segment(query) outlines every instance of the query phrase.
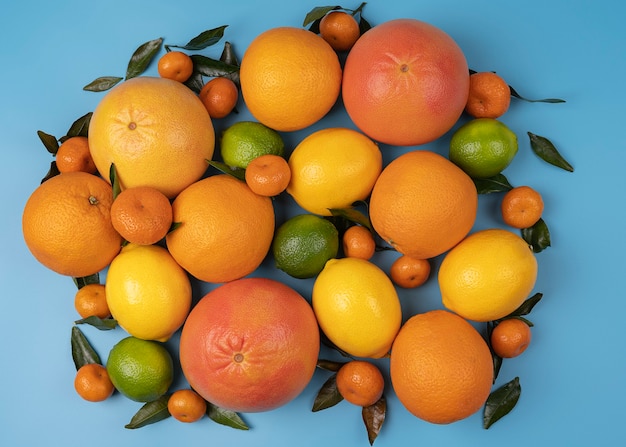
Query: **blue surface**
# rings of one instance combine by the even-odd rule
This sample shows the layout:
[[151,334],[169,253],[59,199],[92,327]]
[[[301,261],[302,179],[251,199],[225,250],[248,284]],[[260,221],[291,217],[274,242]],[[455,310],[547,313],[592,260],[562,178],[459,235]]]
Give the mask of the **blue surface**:
[[[515,410],[488,430],[481,429],[481,414],[448,426],[430,425],[411,416],[387,387],[388,415],[375,446],[420,445],[424,446],[621,445],[626,388],[624,264],[626,210],[624,206],[626,146],[623,136],[625,93],[624,85],[626,35],[623,24],[626,8],[623,2],[606,0],[592,3],[571,0],[511,2],[443,0],[435,2],[371,0],[363,14],[373,24],[400,17],[420,18],[446,30],[462,47],[473,70],[496,70],[522,95],[533,98],[556,97],[567,99],[565,104],[534,104],[513,100],[511,110],[501,119],[520,135],[520,153],[505,173],[513,184],[529,184],[543,193],[546,205],[544,217],[552,232],[552,247],[538,255],[539,275],[535,291],[545,295],[530,317],[535,324],[532,345],[522,357],[504,362],[498,384],[519,376],[524,391]],[[21,235],[21,214],[25,201],[47,171],[51,160],[36,135],[38,129],[61,137],[74,119],[93,109],[101,95],[82,91],[82,86],[102,75],[123,75],[131,52],[141,43],[160,36],[169,44],[183,44],[203,30],[227,24],[226,39],[232,42],[239,57],[253,37],[268,28],[281,25],[300,26],[307,10],[325,4],[315,0],[296,2],[262,1],[215,2],[190,0],[176,6],[170,1],[135,2],[116,0],[87,4],[75,0],[44,2],[5,0],[0,17],[0,124],[3,156],[0,284],[2,292],[3,342],[0,348],[0,446],[66,445],[121,446],[150,445],[248,445],[267,446],[318,445],[367,446],[368,442],[359,409],[345,402],[317,414],[310,411],[314,396],[329,374],[318,370],[308,388],[287,406],[267,413],[242,415],[252,430],[238,431],[205,420],[195,424],[183,424],[171,419],[134,431],[123,428],[140,406],[118,395],[98,405],[82,401],[73,390],[74,367],[70,351],[70,328],[77,317],[73,307],[74,283],[40,266],[28,252]],[[530,151],[526,131],[549,137],[577,170],[571,174],[543,163]],[[440,306],[435,280],[425,287],[400,293],[406,315]],[[103,359],[112,345],[125,335],[120,329],[104,333],[88,327],[83,330]],[[483,196],[475,229],[499,226],[497,196]],[[280,278],[307,295],[312,281],[296,281],[279,274],[267,261],[256,274]],[[317,126],[351,125],[340,110],[335,110]],[[449,135],[427,147],[445,154]],[[217,129],[250,116],[245,113],[216,123]],[[383,148],[387,161],[405,149]],[[394,256],[385,252],[376,259],[387,267]],[[291,148],[304,133],[284,135]],[[222,47],[204,53],[217,58]],[[179,374],[177,386],[185,385]],[[357,1],[342,6],[357,7]]]

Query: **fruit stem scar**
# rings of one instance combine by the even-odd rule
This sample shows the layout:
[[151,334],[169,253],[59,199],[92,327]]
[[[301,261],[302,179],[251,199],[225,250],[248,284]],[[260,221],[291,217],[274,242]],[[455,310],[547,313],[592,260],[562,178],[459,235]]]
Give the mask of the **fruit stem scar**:
[[402,64],[400,68],[401,71],[404,72],[408,72],[409,70],[409,66],[406,64]]
[[90,205],[97,205],[99,202],[97,198],[95,196],[91,195],[88,200],[89,200]]
[[135,122],[130,122],[128,126],[129,129],[131,130],[135,130],[137,126]]
[[244,358],[243,354],[239,353],[236,353],[233,358],[233,360],[237,363],[241,363],[244,359]]

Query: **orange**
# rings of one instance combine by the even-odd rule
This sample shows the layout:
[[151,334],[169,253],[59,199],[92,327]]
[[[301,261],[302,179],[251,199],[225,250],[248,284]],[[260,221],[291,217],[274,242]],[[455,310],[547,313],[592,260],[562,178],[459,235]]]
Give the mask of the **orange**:
[[226,117],[233,111],[238,101],[239,93],[237,85],[230,79],[223,77],[216,77],[203,86],[199,93],[199,97],[205,107],[211,118],[217,119]]
[[62,275],[77,277],[89,276],[104,269],[120,251],[122,239],[111,224],[110,211],[113,195],[111,186],[101,178],[84,172],[68,172],[52,177],[37,187],[26,202],[22,218],[22,229],[25,242],[34,257],[46,267]]
[[169,398],[167,404],[168,411],[176,420],[187,423],[195,422],[199,420],[205,415],[207,408],[206,401],[197,393],[190,389],[182,389],[174,392]]
[[375,404],[382,397],[384,389],[384,378],[379,368],[372,363],[366,361],[354,360],[346,363],[338,370],[336,377],[336,382],[337,388],[342,397],[349,402],[357,406],[366,407]]
[[84,399],[91,402],[97,402],[104,401],[112,395],[115,389],[110,379],[107,371],[105,367],[96,363],[88,363],[79,368],[75,376],[74,385],[76,392]]
[[106,93],[94,110],[89,126],[89,144],[93,159],[100,173],[105,179],[109,179],[111,164],[115,165],[118,180],[123,189],[139,186],[151,186],[157,188],[171,199],[185,188],[202,177],[214,152],[215,134],[211,119],[199,98],[187,87],[179,82],[168,79],[155,77],[134,77],[117,85]]
[[139,186],[123,190],[115,199],[111,207],[111,216],[113,227],[129,242],[142,245],[151,245],[163,239],[172,225],[172,209],[169,199],[157,189],[149,186]]
[[75,136],[64,141],[60,146],[56,155],[56,164],[59,172],[83,171],[88,173],[95,174],[97,169],[89,150],[88,138],[81,136]]
[[513,358],[518,356],[526,350],[530,343],[532,338],[531,329],[527,323],[520,319],[514,318],[510,318],[502,321],[497,324],[493,330],[490,338],[491,346],[495,354],[503,358]]
[[348,257],[354,257],[369,260],[374,255],[376,248],[376,243],[373,235],[369,229],[359,225],[353,225],[345,231],[342,238],[344,255]]
[[287,161],[282,156],[271,154],[267,154],[254,158],[247,166],[245,172],[245,180],[250,189],[257,194],[264,196],[275,196],[286,190],[291,178],[291,170]]
[[446,158],[433,152],[417,150],[403,154],[388,164],[379,177],[372,191],[369,211],[372,224],[377,233],[400,253],[419,259],[428,259],[441,254],[453,247],[466,236],[473,226],[476,217],[478,197],[475,185],[469,176]]
[[161,77],[177,81],[181,83],[187,81],[193,72],[193,60],[186,54],[179,51],[170,51],[166,53],[159,59],[157,67],[158,72]]
[[529,186],[519,186],[507,191],[503,198],[501,205],[501,211],[504,222],[508,225],[515,228],[522,229],[532,227],[541,218],[544,207],[544,203],[541,194]]
[[294,131],[306,128],[318,121],[327,114],[336,102],[340,92],[342,72],[338,57],[330,45],[320,36],[304,29],[292,27],[278,27],[263,32],[252,41],[243,55],[240,67],[240,80],[243,98],[249,110],[258,121],[277,131]]
[[370,29],[361,36],[350,51],[345,62],[342,86],[342,95],[345,108],[355,125],[362,131],[376,141],[393,145],[408,146],[427,143],[440,137],[453,127],[462,113],[466,104],[469,90],[469,72],[465,56],[454,40],[443,31],[422,21],[411,19],[397,19],[385,22]]
[[397,285],[404,288],[415,288],[420,286],[428,280],[430,274],[431,268],[430,262],[426,259],[418,259],[410,257],[411,256],[402,255],[393,262],[390,269],[390,276],[393,282]]
[[106,299],[105,285],[101,284],[87,284],[79,289],[75,295],[74,305],[78,313],[83,319],[91,316],[95,316],[102,319],[107,318],[111,315]]
[[224,173],[200,180],[184,190],[173,202],[173,219],[181,225],[166,235],[167,247],[176,261],[193,276],[203,281],[217,283],[225,282],[240,278],[254,271],[261,263],[269,251],[274,233],[275,219],[272,199],[254,193],[244,182]]
[[511,98],[510,88],[504,79],[498,75],[492,72],[478,72],[470,75],[470,79],[469,94],[465,110],[469,115],[475,118],[497,118],[503,115],[509,109]]
[[303,391],[310,381],[316,368],[320,345],[319,330],[315,316],[309,303],[293,289],[275,280],[263,278],[245,278],[222,285],[206,294],[191,311],[183,328],[180,340],[180,361],[183,373],[192,388],[208,401],[224,409],[245,412],[259,412],[275,409],[291,401]]
[[447,424],[466,418],[475,413],[484,405],[490,393],[493,379],[493,365],[490,349],[480,333],[468,322],[455,314],[442,310],[433,310],[410,318],[402,327],[393,344],[390,359],[390,375],[393,388],[398,398],[408,411],[420,419],[437,424]]
[[323,17],[319,24],[319,31],[322,38],[331,45],[332,48],[337,51],[349,51],[360,36],[359,24],[352,15],[343,11],[332,11]]

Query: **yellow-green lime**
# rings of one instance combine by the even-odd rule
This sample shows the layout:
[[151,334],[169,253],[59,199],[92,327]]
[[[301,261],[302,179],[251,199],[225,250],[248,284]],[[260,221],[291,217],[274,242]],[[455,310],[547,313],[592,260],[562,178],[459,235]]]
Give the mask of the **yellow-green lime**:
[[338,231],[332,222],[322,217],[311,214],[301,214],[287,219],[277,230],[272,245],[272,251],[275,259],[276,267],[291,276],[297,278],[311,278],[318,274],[324,267],[327,261],[337,256],[339,245]]
[[166,393],[172,383],[174,374],[173,361],[170,353],[160,342],[144,340],[129,336],[119,341],[110,351],[106,365],[107,371],[113,384],[118,391],[129,399],[139,402],[152,402]]
[[449,159],[467,173],[471,178],[488,178],[499,174],[511,163],[518,151],[518,142],[516,134],[503,123],[495,119],[484,118],[470,120],[454,132],[450,144]]
[[262,155],[270,154],[284,156],[284,142],[280,134],[276,131],[258,122],[250,121],[242,121],[233,124],[224,131],[221,136],[220,149],[223,162],[230,167],[245,169],[251,160]]

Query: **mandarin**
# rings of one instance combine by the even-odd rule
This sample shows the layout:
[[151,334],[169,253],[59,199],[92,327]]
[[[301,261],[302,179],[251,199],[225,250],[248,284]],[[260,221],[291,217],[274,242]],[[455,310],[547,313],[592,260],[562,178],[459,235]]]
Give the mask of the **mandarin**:
[[492,349],[496,355],[502,358],[513,358],[518,356],[524,352],[528,347],[531,341],[532,337],[530,326],[522,320],[517,318],[508,318],[498,323],[491,333],[490,340]]
[[205,84],[199,92],[199,97],[205,107],[211,118],[218,119],[226,117],[235,109],[239,96],[239,91],[237,86],[231,79],[223,77],[216,77]]
[[78,290],[75,295],[74,305],[77,312],[83,319],[91,316],[95,316],[102,319],[107,318],[111,315],[106,298],[105,286],[102,284],[87,284]]
[[522,229],[531,227],[538,222],[542,215],[544,208],[544,203],[541,194],[529,186],[518,186],[506,192],[502,200],[501,207],[501,212],[504,222],[508,225],[515,228]]
[[248,164],[245,170],[245,180],[250,189],[257,194],[264,196],[275,196],[286,190],[291,178],[291,170],[287,161],[282,156],[271,154],[267,154],[255,158]]
[[336,51],[349,51],[361,35],[359,25],[353,15],[343,11],[332,11],[324,16],[320,21],[319,26],[319,31],[322,38]]
[[177,81],[181,83],[187,81],[193,72],[193,60],[185,53],[178,51],[168,51],[159,59],[157,67],[158,72],[161,77]]
[[181,422],[190,423],[198,421],[205,415],[207,408],[207,402],[197,393],[190,389],[182,389],[174,392],[168,399],[167,405],[168,411],[172,417]]
[[376,248],[376,243],[372,232],[368,229],[360,225],[353,225],[345,231],[342,237],[342,243],[344,255],[348,257],[354,257],[367,260],[371,259],[375,252]]
[[469,115],[475,118],[497,118],[503,115],[509,109],[511,98],[510,88],[504,79],[495,73],[491,72],[478,72],[470,75],[470,80],[469,93],[465,110]]
[[424,284],[428,279],[430,274],[431,268],[430,262],[426,259],[417,259],[406,255],[402,255],[393,262],[390,268],[390,276],[393,282],[397,285],[404,288],[415,288]]
[[60,172],[83,171],[92,174],[96,173],[97,169],[90,152],[89,147],[88,138],[83,136],[76,136],[66,139],[60,146],[56,154],[56,166]]
[[89,363],[80,367],[77,371],[74,381],[74,387],[77,393],[84,399],[91,402],[98,402],[106,400],[112,395],[115,389],[106,368],[100,364],[94,363]]
[[336,382],[337,388],[342,397],[349,402],[355,405],[363,407],[367,407],[374,404],[382,397],[384,389],[384,378],[379,368],[371,362],[360,360],[354,360],[346,363],[338,370],[336,377]]

